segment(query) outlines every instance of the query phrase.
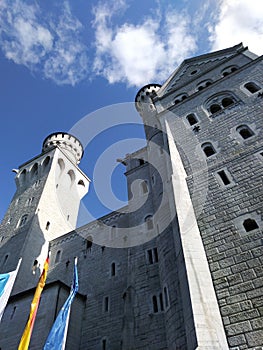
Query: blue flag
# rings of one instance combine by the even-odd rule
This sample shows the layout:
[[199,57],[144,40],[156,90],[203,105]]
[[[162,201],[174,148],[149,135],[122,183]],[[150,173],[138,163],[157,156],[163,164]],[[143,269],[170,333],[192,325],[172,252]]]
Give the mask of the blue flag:
[[49,334],[45,344],[43,350],[64,350],[66,342],[67,332],[70,313],[71,305],[76,294],[78,290],[78,283],[77,262],[77,258],[75,258],[74,271],[74,275],[73,282],[70,294],[65,302],[56,319]]

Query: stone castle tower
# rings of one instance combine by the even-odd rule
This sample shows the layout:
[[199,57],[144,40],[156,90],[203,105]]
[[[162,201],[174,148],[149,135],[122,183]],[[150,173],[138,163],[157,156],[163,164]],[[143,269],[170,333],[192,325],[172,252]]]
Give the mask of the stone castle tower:
[[0,273],[14,269],[21,255],[23,260],[13,291],[0,326],[0,350],[16,349],[25,325],[34,291],[47,251],[51,250],[50,268],[30,344],[30,349],[41,349],[57,314],[69,293],[74,257],[78,255],[78,265],[80,288],[72,307],[66,349],[110,350],[215,349],[263,349],[263,299],[262,236],[263,102],[262,57],[258,57],[240,44],[230,48],[185,60],[162,86],[155,84],[145,86],[136,94],[135,105],[144,122],[147,146],[122,159],[126,172],[129,200],[125,207],[79,228],[75,228],[80,200],[88,191],[89,179],[78,167],[83,151],[80,141],[68,133],[54,133],[46,138],[40,155],[21,165],[16,176],[17,190],[0,227]]

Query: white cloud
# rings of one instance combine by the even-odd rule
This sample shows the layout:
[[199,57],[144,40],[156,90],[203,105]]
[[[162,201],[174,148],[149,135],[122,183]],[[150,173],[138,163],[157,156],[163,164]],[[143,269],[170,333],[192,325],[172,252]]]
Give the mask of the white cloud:
[[260,55],[263,54],[263,5],[262,0],[255,0],[251,1],[245,0],[221,0],[219,12],[217,15],[217,19],[215,24],[210,24],[209,28],[210,32],[210,40],[212,43],[212,49],[216,50],[225,48],[241,42],[253,52]]
[[29,5],[20,0],[1,0],[0,5],[0,43],[2,50],[7,58],[13,60],[15,63],[24,65],[33,71],[39,71],[43,73],[44,77],[52,80],[57,84],[69,84],[74,85],[87,76],[87,57],[85,45],[80,41],[79,36],[82,26],[81,24],[71,13],[68,3],[64,2],[60,13],[54,22],[42,13],[37,4]]
[[[193,53],[196,48],[195,37],[190,31],[190,18],[185,14],[176,12],[175,10],[170,10],[165,14],[161,15],[159,9],[150,17],[146,18],[139,24],[124,23],[120,25],[112,26],[111,19],[115,14],[112,8],[104,4],[100,4],[94,10],[95,18],[94,23],[96,42],[96,55],[94,63],[94,70],[96,74],[104,76],[111,83],[123,81],[129,85],[140,86],[148,82],[159,81],[166,78],[174,69],[176,64],[180,63],[186,57]],[[119,9],[116,5],[114,10],[123,9],[123,2],[119,2]]]

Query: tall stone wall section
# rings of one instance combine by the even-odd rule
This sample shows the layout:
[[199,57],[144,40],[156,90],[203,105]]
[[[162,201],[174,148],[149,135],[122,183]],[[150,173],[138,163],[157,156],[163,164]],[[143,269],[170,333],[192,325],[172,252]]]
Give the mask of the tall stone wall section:
[[[187,181],[191,194],[203,242],[206,252],[230,349],[255,349],[263,344],[263,309],[262,288],[263,284],[262,255],[262,203],[263,199],[262,180],[263,158],[262,128],[263,122],[263,101],[261,92],[251,93],[243,87],[246,82],[254,82],[262,88],[262,78],[263,72],[261,59],[257,59],[229,75],[220,79],[210,86],[193,95],[175,108],[171,108],[171,112],[176,120],[172,126],[173,137],[178,148],[188,175]],[[213,94],[226,94],[231,93],[235,99],[235,103],[213,115],[207,111],[205,103]],[[248,125],[255,135],[243,140],[236,128],[241,125]],[[206,157],[201,147],[204,142],[211,142],[216,150],[215,154],[210,157]],[[254,219],[259,227],[246,232],[242,222],[249,218]],[[189,126],[186,116],[193,112],[198,120],[199,130],[193,130],[195,126]],[[206,78],[214,79],[217,75],[229,62],[206,74]],[[218,174],[221,169],[225,171],[230,181],[229,185],[224,185]],[[231,60],[231,64],[240,65],[245,60],[241,55]],[[183,86],[184,91],[191,87]]]

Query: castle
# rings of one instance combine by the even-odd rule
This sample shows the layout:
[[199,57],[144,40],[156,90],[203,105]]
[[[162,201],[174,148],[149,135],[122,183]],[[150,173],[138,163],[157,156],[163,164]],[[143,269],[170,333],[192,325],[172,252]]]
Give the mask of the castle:
[[16,175],[17,190],[0,227],[0,272],[13,271],[20,257],[24,258],[0,326],[0,350],[17,349],[29,312],[30,305],[43,263],[50,249],[51,255],[49,274],[42,296],[29,349],[42,349],[55,318],[69,293],[73,270],[74,257],[78,255],[79,290],[72,306],[66,349],[112,350],[211,349],[263,349],[263,267],[262,206],[263,198],[262,181],[263,159],[263,57],[258,57],[241,44],[229,48],[185,60],[162,86],[156,84],[146,85],[136,94],[135,105],[144,122],[147,146],[122,159],[126,172],[129,200],[125,207],[75,230],[80,200],[88,191],[90,181],[78,166],[83,153],[81,142],[73,135],[61,132],[49,135],[44,141],[41,154],[21,165]]

